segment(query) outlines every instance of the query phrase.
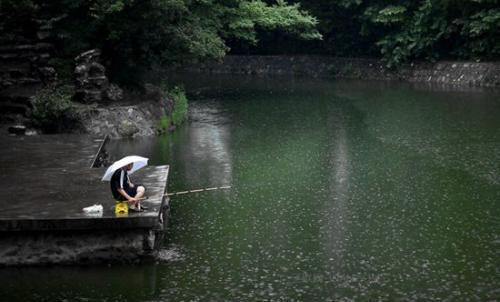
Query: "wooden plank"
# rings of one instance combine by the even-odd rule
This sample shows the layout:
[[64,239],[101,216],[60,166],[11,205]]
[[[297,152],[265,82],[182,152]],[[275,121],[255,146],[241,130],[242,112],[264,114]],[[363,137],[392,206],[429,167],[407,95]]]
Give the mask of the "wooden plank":
[[90,168],[95,168],[96,166],[96,162],[103,151],[105,146],[109,139],[108,135],[106,135],[102,140],[98,149],[91,163]]

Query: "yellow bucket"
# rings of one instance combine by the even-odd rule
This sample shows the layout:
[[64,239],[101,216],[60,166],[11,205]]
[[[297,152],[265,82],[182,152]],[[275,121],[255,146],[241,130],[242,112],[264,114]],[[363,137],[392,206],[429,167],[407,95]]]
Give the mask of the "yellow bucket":
[[128,203],[126,202],[121,202],[117,201],[115,207],[115,213],[117,216],[120,215],[124,215],[128,214]]

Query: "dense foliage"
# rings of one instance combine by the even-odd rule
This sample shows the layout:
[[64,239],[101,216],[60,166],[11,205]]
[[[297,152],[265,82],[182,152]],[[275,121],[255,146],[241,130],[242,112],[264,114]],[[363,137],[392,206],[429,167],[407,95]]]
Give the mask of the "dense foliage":
[[472,59],[477,58],[491,58],[500,56],[500,8],[496,2],[490,0],[462,1],[442,0],[438,1],[425,0],[421,1],[399,1],[397,5],[380,6],[372,5],[365,10],[365,15],[370,23],[382,33],[377,38],[376,44],[389,63],[396,64],[415,58],[435,60],[444,57],[451,57]]
[[34,0],[0,0],[0,8],[5,21],[5,30],[27,26],[30,20],[39,19],[42,15],[48,18],[62,16],[54,28],[63,41],[62,46],[65,54],[73,56],[83,50],[96,47],[101,48],[105,57],[109,60],[108,65],[119,74],[125,67],[132,68],[142,66],[158,65],[178,62],[186,60],[224,57],[229,49],[225,41],[231,39],[244,40],[254,44],[258,39],[256,30],[280,30],[303,39],[315,39],[322,38],[315,28],[317,20],[301,9],[299,4],[288,5],[284,0],[273,1],[269,4],[261,0],[89,0],[56,0],[52,1]]
[[336,1],[322,0],[305,1],[295,0],[320,20],[318,27],[325,40],[313,44],[294,41],[297,52],[313,52],[345,56],[382,56],[391,66],[416,59],[430,60],[445,59],[500,59],[500,0],[420,0],[416,1],[404,0],[340,0]]
[[43,18],[63,17],[56,24],[55,29],[61,39],[62,54],[72,57],[80,51],[96,47],[102,48],[108,65],[115,74],[123,74],[124,68],[132,68],[173,63],[195,59],[220,58],[230,51],[234,53],[287,54],[297,53],[308,54],[326,54],[340,56],[360,56],[383,57],[390,66],[413,60],[462,59],[498,59],[500,55],[500,0],[336,0],[227,0],[0,0],[1,27],[3,32],[28,31],[36,26],[36,19]]

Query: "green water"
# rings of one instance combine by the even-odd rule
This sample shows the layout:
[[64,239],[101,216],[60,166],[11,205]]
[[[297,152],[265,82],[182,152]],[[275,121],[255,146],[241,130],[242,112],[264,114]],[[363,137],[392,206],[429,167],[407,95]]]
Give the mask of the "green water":
[[399,83],[313,80],[280,78],[258,79],[247,77],[190,78],[186,85],[191,100],[190,121],[169,137],[118,142],[111,144],[113,154],[135,153],[151,157],[152,164],[171,164],[169,192],[230,184],[231,189],[172,197],[172,219],[166,245],[157,263],[98,267],[9,269],[0,271],[0,290],[5,300],[68,301],[307,301],[500,301],[500,91],[418,86]]

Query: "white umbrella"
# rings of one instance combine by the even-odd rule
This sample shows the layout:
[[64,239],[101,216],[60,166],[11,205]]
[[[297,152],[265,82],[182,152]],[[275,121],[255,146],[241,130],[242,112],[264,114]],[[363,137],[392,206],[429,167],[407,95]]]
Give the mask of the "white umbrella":
[[109,166],[104,175],[102,179],[102,181],[110,181],[112,176],[116,170],[128,165],[128,164],[133,163],[133,167],[130,171],[126,171],[129,173],[127,174],[131,174],[147,165],[148,163],[148,158],[143,157],[134,155],[132,156],[127,156],[115,162],[110,166]]

